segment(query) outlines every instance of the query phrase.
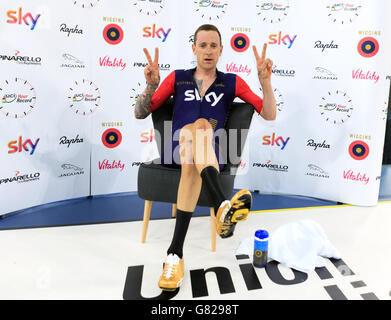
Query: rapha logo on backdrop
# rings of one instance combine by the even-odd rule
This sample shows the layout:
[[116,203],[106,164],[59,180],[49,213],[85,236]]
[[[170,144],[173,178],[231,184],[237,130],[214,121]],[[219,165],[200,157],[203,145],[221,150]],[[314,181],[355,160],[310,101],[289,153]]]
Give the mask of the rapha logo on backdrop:
[[69,148],[71,144],[79,144],[85,142],[82,140],[84,139],[79,137],[79,134],[77,134],[75,138],[71,138],[70,140],[67,136],[62,136],[59,140],[59,145],[66,145],[68,149]]
[[34,30],[41,15],[42,14],[38,14],[34,17],[32,13],[23,11],[23,7],[20,7],[16,10],[10,10],[6,12],[8,18],[10,18],[6,20],[7,23],[14,24],[22,25],[23,24],[29,27],[31,29],[29,30]]
[[17,118],[22,118],[26,116],[34,109],[36,101],[36,97],[35,88],[26,80],[17,77],[10,80],[5,80],[0,83],[1,101],[1,106],[0,111],[8,117],[16,119]]
[[60,26],[60,30],[59,31],[67,34],[68,38],[71,34],[74,35],[82,35],[83,33],[83,31],[77,24],[73,27],[68,27],[66,23],[62,23]]
[[14,50],[14,55],[0,55],[0,59],[3,61],[10,61],[14,62],[18,64],[29,65],[41,65],[42,58],[41,57],[29,56],[23,54],[23,52],[21,55],[19,50]]
[[153,16],[159,14],[161,11],[165,6],[165,0],[133,0],[132,4],[136,9],[138,13],[140,13],[144,14],[148,16]]
[[262,22],[273,23],[278,23],[284,20],[287,16],[288,15],[290,6],[289,5],[289,0],[280,0],[277,2],[269,1],[261,2],[256,5],[257,10],[257,14],[261,20]]
[[346,24],[353,23],[359,15],[361,8],[361,0],[338,1],[332,0],[327,0],[328,4],[326,8],[327,15],[332,23],[343,25]]
[[202,18],[210,21],[212,20],[221,19],[222,15],[226,13],[226,10],[228,5],[228,1],[224,0],[196,0],[198,1],[194,1],[194,11]]
[[314,48],[319,49],[321,49],[321,52],[323,52],[327,49],[338,49],[338,44],[334,43],[334,40],[331,40],[331,42],[325,42],[325,43],[320,40],[316,40],[318,41],[315,41]]
[[[250,261],[242,261],[250,258],[246,255],[239,255],[235,258],[240,261],[238,266],[234,266],[235,270],[240,269],[241,275],[247,290],[255,294],[266,294],[269,287],[263,288],[262,283],[264,281],[271,282],[270,286],[275,286],[275,290],[284,290],[284,287],[288,286],[292,287],[296,285],[300,285],[306,281],[310,282],[314,289],[318,287],[320,290],[324,290],[332,300],[347,300],[348,293],[341,290],[350,284],[352,275],[358,277],[342,259],[329,259],[332,265],[340,275],[335,276],[325,267],[321,267],[315,268],[316,277],[309,278],[307,273],[288,268],[291,274],[287,280],[286,275],[280,272],[278,261],[269,261],[264,269],[266,272],[258,273]],[[237,293],[239,295],[241,294],[235,286],[234,279],[231,275],[231,270],[225,266],[217,266],[206,269],[195,269],[189,271],[191,286],[187,286],[191,292],[193,298],[204,298],[210,295],[208,289],[207,274],[215,274],[220,295]],[[123,300],[168,300],[174,298],[180,291],[186,289],[177,289],[171,292],[167,291],[162,291],[158,296],[146,298],[142,296],[141,291],[143,287],[144,271],[144,265],[137,265],[128,267],[123,293]],[[372,292],[361,293],[361,296],[364,300],[369,299],[374,299],[378,300],[377,296]],[[361,289],[367,285],[362,281],[356,281]],[[357,287],[353,286],[353,290]]]

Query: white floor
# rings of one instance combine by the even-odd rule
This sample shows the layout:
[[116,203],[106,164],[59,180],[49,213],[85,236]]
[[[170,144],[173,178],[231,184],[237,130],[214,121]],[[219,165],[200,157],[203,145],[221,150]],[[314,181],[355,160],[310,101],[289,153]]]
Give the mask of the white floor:
[[[391,202],[381,202],[375,207],[341,206],[255,213],[238,225],[234,237],[227,239],[217,239],[217,252],[210,251],[210,234],[209,217],[196,217],[191,222],[184,248],[185,270],[184,282],[180,290],[170,297],[173,299],[335,299],[342,297],[361,300],[370,298],[391,299]],[[157,282],[161,272],[166,250],[170,243],[175,221],[169,220],[151,220],[146,243],[141,244],[141,222],[134,222],[0,231],[0,299],[120,299],[132,297],[153,298],[161,294]],[[265,269],[254,269],[258,279],[250,279],[242,274],[240,265],[246,264],[250,273],[252,259],[238,260],[234,254],[242,239],[249,237],[257,229],[265,229],[271,232],[283,224],[308,218],[319,223],[325,231],[329,239],[339,250],[346,265],[337,267],[329,260],[326,268],[330,277],[322,280],[316,271],[304,276],[278,264],[279,273],[269,276]],[[225,283],[218,283],[214,272],[207,272],[203,279],[203,270],[216,267],[226,278]],[[130,280],[143,269],[142,279]],[[205,277],[208,289],[200,287]],[[362,281],[359,287],[351,285],[357,281]],[[247,289],[245,277],[252,287]],[[278,279],[285,279],[285,284],[278,283]],[[141,281],[141,290],[137,286],[137,280]]]

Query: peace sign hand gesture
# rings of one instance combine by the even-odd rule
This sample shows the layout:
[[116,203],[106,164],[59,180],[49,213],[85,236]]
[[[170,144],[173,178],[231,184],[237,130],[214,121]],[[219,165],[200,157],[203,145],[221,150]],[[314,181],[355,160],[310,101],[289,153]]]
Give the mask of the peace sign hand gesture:
[[270,80],[271,75],[272,71],[273,62],[268,57],[266,60],[266,51],[267,45],[265,42],[263,46],[262,54],[260,57],[259,55],[255,45],[254,47],[253,45],[253,49],[256,60],[259,80],[261,84],[266,80]]
[[158,64],[159,52],[158,48],[155,48],[155,56],[153,61],[147,49],[145,47],[143,50],[145,54],[148,61],[148,63],[145,68],[144,71],[145,78],[148,84],[153,84],[158,85],[160,82],[159,66]]

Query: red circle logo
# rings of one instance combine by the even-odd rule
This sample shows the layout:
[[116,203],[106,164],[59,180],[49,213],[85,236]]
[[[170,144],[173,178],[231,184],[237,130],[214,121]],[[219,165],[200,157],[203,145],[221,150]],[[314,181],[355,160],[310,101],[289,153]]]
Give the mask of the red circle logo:
[[359,41],[357,48],[360,55],[364,57],[371,57],[375,56],[378,52],[379,48],[379,44],[377,40],[375,38],[371,37],[365,37]]
[[250,44],[250,40],[248,36],[242,33],[236,33],[231,39],[231,46],[235,52],[243,52],[247,50]]
[[103,36],[107,43],[108,42],[110,44],[115,45],[121,42],[123,38],[124,34],[122,29],[119,25],[115,24],[110,24],[106,26],[103,31]]
[[368,144],[363,141],[359,140],[356,140],[351,143],[349,147],[349,153],[352,158],[356,160],[362,160],[366,158],[368,156],[369,152],[369,148]]
[[108,128],[102,135],[102,143],[108,148],[114,148],[118,146],[121,143],[122,139],[122,135],[120,131],[114,128]]

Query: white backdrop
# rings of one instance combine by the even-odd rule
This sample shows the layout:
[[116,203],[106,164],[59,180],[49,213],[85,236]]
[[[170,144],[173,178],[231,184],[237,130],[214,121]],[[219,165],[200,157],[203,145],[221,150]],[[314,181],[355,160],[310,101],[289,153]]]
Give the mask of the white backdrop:
[[[133,116],[135,102],[145,87],[143,71],[146,61],[142,48],[147,47],[151,53],[159,46],[162,79],[175,69],[195,67],[194,57],[191,50],[192,35],[198,26],[205,23],[215,24],[221,30],[224,49],[218,67],[220,71],[237,73],[262,97],[251,47],[254,43],[260,51],[264,42],[268,43],[267,56],[274,61],[272,81],[279,109],[276,121],[268,122],[258,116],[254,116],[235,187],[274,193],[303,195],[358,205],[375,205],[378,199],[391,65],[391,24],[390,20],[391,4],[383,0],[356,0],[344,1],[314,0],[247,1],[139,0],[64,0],[60,1],[28,0],[3,0],[0,15],[0,92],[2,100],[0,112],[0,214],[50,202],[92,195],[134,191],[137,187],[137,173],[140,162],[153,159],[157,154],[151,119],[137,120]],[[249,49],[235,48],[235,40],[241,33]]]

